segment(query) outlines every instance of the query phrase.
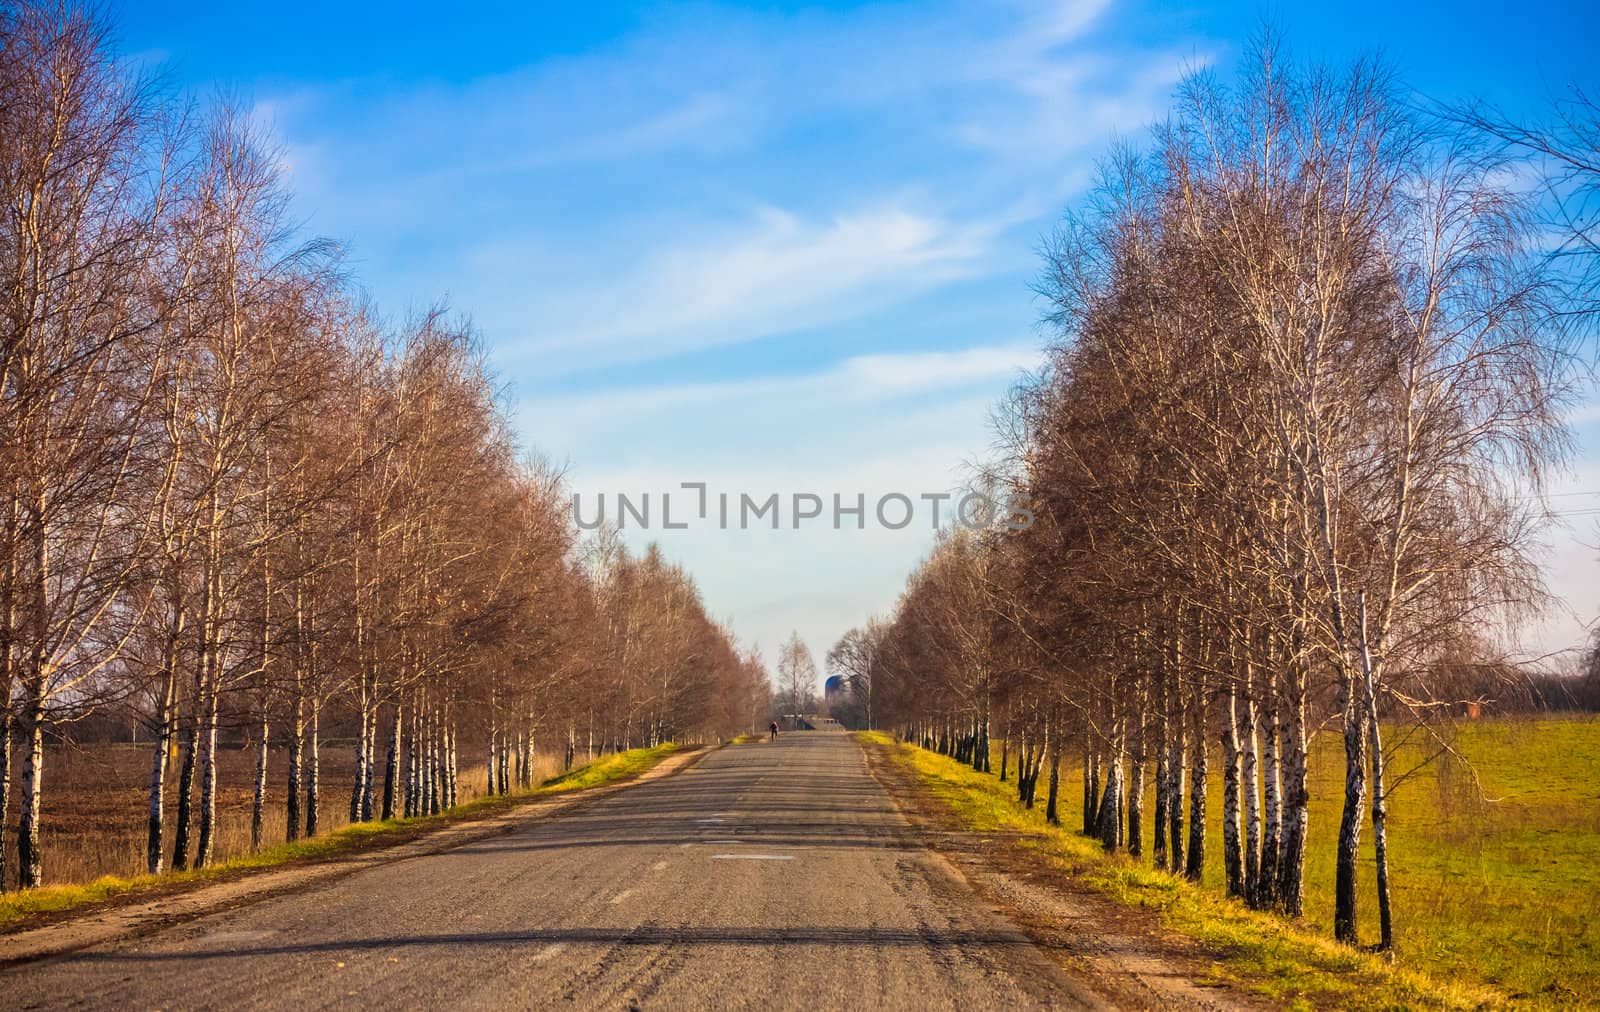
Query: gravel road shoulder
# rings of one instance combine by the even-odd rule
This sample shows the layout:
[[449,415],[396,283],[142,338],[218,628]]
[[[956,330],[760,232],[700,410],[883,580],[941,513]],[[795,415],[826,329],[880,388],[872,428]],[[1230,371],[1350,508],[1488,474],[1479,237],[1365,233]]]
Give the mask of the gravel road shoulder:
[[863,742],[869,769],[928,848],[944,858],[975,894],[1022,929],[1044,951],[1056,958],[1063,968],[1121,1007],[1173,1010],[1224,1010],[1270,1008],[1268,1004],[1224,986],[1202,981],[1207,966],[1218,957],[1194,942],[1163,929],[1155,912],[1126,907],[1073,880],[1025,844],[1022,836],[964,831],[952,815],[912,773],[894,759],[885,746]]

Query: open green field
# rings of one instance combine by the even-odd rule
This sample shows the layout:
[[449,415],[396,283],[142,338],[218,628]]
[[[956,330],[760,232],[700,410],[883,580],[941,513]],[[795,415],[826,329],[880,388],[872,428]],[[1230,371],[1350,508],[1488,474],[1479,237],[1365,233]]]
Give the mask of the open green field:
[[[1450,758],[1438,760],[1398,785],[1390,803],[1390,860],[1398,959],[1442,977],[1486,982],[1518,999],[1558,1005],[1600,1006],[1600,794],[1600,720],[1588,717],[1480,721],[1459,727],[1454,745],[1469,766]],[[1306,873],[1306,912],[1309,923],[1332,934],[1334,852],[1343,772],[1342,749],[1335,737],[1325,736],[1313,751],[1311,837]],[[1362,872],[1362,937],[1377,941],[1377,913],[1372,891],[1372,854],[1369,826]],[[1398,773],[1416,765],[1426,748],[1415,741],[1402,748],[1392,768]],[[1208,867],[1208,879],[1221,889],[1221,860]],[[1214,829],[1220,841],[1220,804]]]
[[[1393,773],[1411,772],[1391,795],[1390,846],[1397,948],[1394,974],[1374,958],[1342,949],[1331,942],[1335,840],[1342,784],[1341,743],[1330,734],[1314,742],[1311,773],[1312,808],[1306,877],[1306,919],[1298,926],[1254,913],[1223,897],[1220,778],[1210,798],[1206,888],[1198,889],[1120,858],[1104,859],[1092,842],[1070,833],[1053,833],[1034,842],[1091,884],[1131,903],[1164,909],[1168,926],[1234,950],[1238,957],[1218,969],[1275,998],[1349,1007],[1403,1007],[1420,1003],[1459,1007],[1510,1004],[1527,1007],[1600,1007],[1600,833],[1600,719],[1576,717],[1475,722],[1453,731],[1452,742],[1461,759],[1438,759],[1417,770],[1416,765],[1437,750],[1418,737],[1400,746]],[[1033,813],[1019,809],[1009,788],[930,753],[907,749],[903,756],[973,828],[1043,828],[1042,801]],[[1063,763],[1062,816],[1069,830],[1080,825],[1081,767]],[[1372,895],[1370,826],[1361,889],[1364,936],[1376,937],[1376,905]]]

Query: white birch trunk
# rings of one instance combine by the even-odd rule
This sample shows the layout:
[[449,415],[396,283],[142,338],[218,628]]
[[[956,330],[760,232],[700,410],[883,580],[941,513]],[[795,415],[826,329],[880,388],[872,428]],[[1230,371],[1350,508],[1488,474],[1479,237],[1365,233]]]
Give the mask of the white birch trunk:
[[1236,691],[1230,686],[1227,697],[1226,716],[1222,737],[1223,753],[1223,837],[1225,876],[1228,894],[1233,897],[1246,895],[1240,799],[1243,758],[1241,746],[1239,703]]
[[320,700],[314,697],[311,701],[311,719],[307,753],[305,824],[305,835],[308,839],[316,836],[319,829],[320,801]]
[[[0,710],[0,894],[8,890],[8,877],[5,830],[9,814],[9,796],[12,774],[11,754],[12,750],[13,722],[9,707]],[[9,696],[10,684],[8,679],[2,688]]]
[[1242,875],[1244,894],[1249,902],[1254,902],[1260,879],[1261,821],[1259,742],[1257,734],[1258,708],[1254,698],[1253,669],[1247,664],[1242,718],[1240,722],[1243,732],[1241,747],[1241,790],[1244,808],[1243,817],[1243,860]]
[[42,794],[42,771],[43,763],[42,722],[37,696],[33,696],[27,702],[21,723],[24,754],[22,773],[22,792],[18,831],[18,883],[20,888],[35,888],[43,884],[39,829]]
[[261,706],[257,752],[256,777],[252,813],[252,850],[259,850],[262,845],[263,828],[267,789],[267,780],[269,749],[269,725],[266,705],[264,699]]
[[218,773],[216,756],[218,725],[218,694],[214,684],[207,688],[204,724],[201,739],[200,773],[201,777],[201,800],[199,830],[194,868],[205,868],[212,862],[214,849],[216,820],[216,795],[218,784]]
[[174,736],[175,704],[177,676],[175,650],[168,650],[162,697],[158,706],[157,723],[148,788],[148,805],[146,843],[146,869],[149,874],[159,874],[163,867],[163,838],[165,781]]

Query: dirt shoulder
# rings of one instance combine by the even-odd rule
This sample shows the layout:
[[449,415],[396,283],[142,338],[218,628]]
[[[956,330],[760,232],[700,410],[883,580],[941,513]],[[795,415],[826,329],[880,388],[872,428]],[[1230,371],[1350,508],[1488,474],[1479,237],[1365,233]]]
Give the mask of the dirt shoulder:
[[353,843],[328,857],[296,859],[261,868],[240,868],[206,880],[163,882],[82,906],[29,916],[8,926],[0,936],[0,967],[50,958],[102,944],[147,934],[180,922],[245,905],[384,864],[434,854],[509,832],[527,823],[571,810],[635,785],[665,778],[689,768],[712,750],[702,747],[673,753],[640,774],[589,788],[515,798],[505,807],[481,815],[405,824]]
[[929,848],[947,860],[966,883],[986,902],[999,910],[1065,969],[1117,1007],[1180,1010],[1219,1010],[1268,1008],[1259,998],[1205,979],[1209,967],[1223,956],[1162,928],[1158,913],[1122,905],[1077,882],[1028,844],[1032,834],[980,833],[963,829],[956,814],[882,744],[862,742],[870,770]]

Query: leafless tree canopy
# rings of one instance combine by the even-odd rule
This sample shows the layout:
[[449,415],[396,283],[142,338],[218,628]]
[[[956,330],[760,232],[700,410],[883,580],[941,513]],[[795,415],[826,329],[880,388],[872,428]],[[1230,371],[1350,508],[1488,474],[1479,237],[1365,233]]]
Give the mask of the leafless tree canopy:
[[1567,322],[1591,329],[1600,313],[1600,106],[1595,95],[1575,86],[1555,101],[1547,117],[1532,121],[1515,119],[1480,101],[1446,111],[1447,118],[1503,146],[1509,154],[1530,160],[1545,189],[1541,220],[1551,241],[1548,254],[1566,293],[1559,312]]
[[[269,798],[281,798],[288,839],[319,832],[321,742],[331,727],[354,742],[357,781],[348,802],[352,820],[439,812],[457,802],[458,764],[482,759],[497,793],[531,785],[535,744],[577,755],[731,734],[768,712],[769,689],[761,663],[706,613],[692,580],[653,549],[637,558],[612,541],[579,542],[561,473],[517,447],[471,328],[442,309],[391,325],[352,293],[334,244],[296,235],[276,152],[237,108],[198,108],[165,96],[115,61],[100,17],[73,4],[0,3],[0,704],[0,801],[10,802],[13,752],[21,755],[18,864],[8,878],[27,888],[46,878],[39,831],[46,741],[94,711],[116,706],[144,723],[151,739],[147,863],[151,872],[214,862],[220,736],[249,741],[257,751],[253,835],[262,842]],[[282,741],[290,754],[287,784],[268,785],[268,747]],[[462,741],[482,744],[486,752],[464,758]]]
[[[1544,598],[1533,553],[1546,477],[1567,451],[1561,412],[1572,389],[1563,279],[1538,246],[1537,198],[1510,188],[1505,152],[1468,131],[1442,129],[1407,106],[1384,67],[1364,61],[1339,71],[1294,66],[1266,42],[1231,87],[1204,73],[1187,80],[1149,149],[1114,152],[1093,194],[1045,244],[1039,291],[1057,338],[1044,372],[1015,391],[1001,427],[1010,447],[994,472],[1033,504],[1039,522],[1023,533],[951,531],[912,577],[888,625],[851,633],[837,651],[853,659],[866,639],[876,715],[912,739],[988,769],[998,732],[1000,771],[1031,807],[1042,771],[1048,817],[1058,819],[1060,757],[1068,748],[1083,757],[1083,831],[1138,855],[1153,838],[1155,863],[1198,879],[1215,844],[1206,834],[1206,809],[1221,800],[1228,890],[1254,904],[1300,914],[1306,841],[1308,740],[1319,727],[1336,728],[1347,760],[1335,884],[1337,936],[1357,940],[1357,847],[1368,819],[1378,853],[1376,892],[1382,945],[1392,940],[1385,828],[1393,735],[1427,739],[1435,723],[1466,704],[1490,704],[1501,634]],[[1147,828],[1146,785],[1154,788],[1153,837]],[[1221,799],[1211,785],[1217,755],[1222,760]]]

